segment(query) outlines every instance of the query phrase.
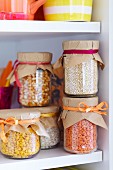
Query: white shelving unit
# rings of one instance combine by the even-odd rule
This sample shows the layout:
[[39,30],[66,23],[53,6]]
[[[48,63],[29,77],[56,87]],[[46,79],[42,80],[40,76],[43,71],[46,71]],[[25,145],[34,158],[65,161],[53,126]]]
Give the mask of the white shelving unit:
[[71,32],[78,33],[100,33],[100,22],[70,22],[48,21],[33,21],[11,20],[3,20],[1,21],[0,22],[0,33],[19,33],[67,33]]
[[[77,165],[82,170],[113,170],[113,136],[112,138],[113,124],[112,120],[113,118],[113,74],[113,39],[113,21],[112,12],[113,0],[94,0],[93,20],[94,22],[54,22],[32,21],[0,21],[0,67],[4,67],[9,59],[15,60],[17,52],[29,52],[48,51],[53,53],[53,62],[62,55],[62,42],[65,40],[100,40],[100,54],[106,66],[103,72],[102,70],[99,77],[99,92],[98,94],[100,101],[107,101],[109,104],[109,116],[105,117],[107,123],[110,129],[107,131],[101,128],[98,129],[98,147],[99,151],[90,154],[82,155],[78,155],[66,153],[62,148],[58,148],[46,151],[41,151],[37,156],[32,159],[24,160],[13,160],[5,158],[0,154],[0,170],[7,170],[5,169],[14,170],[12,169],[21,170],[39,170],[43,169],[60,167],[64,166]],[[13,102],[13,107],[15,104]]]
[[[81,23],[73,22],[55,22],[33,21],[0,21],[0,34],[3,40],[2,44],[4,44],[3,49],[4,45],[7,50],[6,51],[10,50],[14,50],[15,52],[15,58],[13,59],[16,59],[16,52],[26,50],[24,51],[30,50],[37,51],[41,48],[43,47],[44,48],[40,50],[42,51],[46,51],[44,46],[47,46],[48,51],[52,51],[52,47],[58,49],[58,43],[61,46],[62,41],[66,38],[72,38],[72,37],[81,33],[85,35],[85,33],[92,34],[90,33],[97,34],[95,33],[100,33],[101,27],[101,26],[100,22],[89,22],[85,23],[85,22]],[[54,149],[46,151],[41,151],[37,156],[32,159],[28,160],[10,160],[6,158],[4,158],[1,154],[0,159],[0,170],[8,168],[10,169],[23,170],[32,170],[30,169],[37,170],[46,169],[60,167],[75,165],[85,164],[89,163],[100,162],[102,161],[102,151],[98,151],[90,154],[80,155],[70,154],[66,152],[61,148],[56,148],[58,149]],[[5,58],[9,59],[9,55],[5,54],[5,50],[3,54]],[[5,46],[6,43],[6,38],[8,38],[9,43],[7,43],[9,46]],[[40,43],[40,45],[38,45],[38,50],[35,44],[35,47],[34,45],[35,43]],[[50,36],[49,42],[49,45],[46,45]],[[43,39],[41,41],[41,36],[43,36]],[[61,55],[61,50],[58,57]],[[44,36],[47,36],[45,40]],[[53,53],[57,53],[54,50]],[[2,66],[3,61],[0,65]],[[54,42],[55,40],[56,38],[56,42]],[[30,47],[34,46],[33,48]],[[19,45],[19,50],[18,48]]]
[[32,170],[30,169],[37,170],[46,169],[60,167],[68,166],[73,165],[85,164],[89,163],[100,162],[102,161],[102,151],[98,151],[90,154],[80,155],[70,154],[66,152],[61,148],[55,148],[57,149],[47,150],[43,150],[35,157],[31,159],[27,160],[18,160],[6,159],[2,156],[0,156],[0,170],[4,170],[8,168],[8,169],[25,170]]
[[14,20],[1,20],[0,23],[0,36],[1,40],[9,40],[7,41],[14,40],[18,41],[27,40],[33,40],[38,38],[42,39],[53,37],[68,36],[73,34],[96,33],[100,33],[100,29],[101,25],[100,22],[65,22],[49,21],[51,22],[45,21],[26,21],[18,20],[20,21]]

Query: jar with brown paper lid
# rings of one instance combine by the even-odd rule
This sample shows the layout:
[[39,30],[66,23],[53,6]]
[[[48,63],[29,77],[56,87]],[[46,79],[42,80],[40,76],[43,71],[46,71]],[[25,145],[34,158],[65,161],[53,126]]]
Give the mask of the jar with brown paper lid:
[[40,120],[42,124],[46,130],[47,134],[48,132],[49,137],[41,136],[41,149],[49,149],[54,148],[58,146],[60,142],[60,133],[58,125],[58,124],[59,108],[56,106],[50,106],[46,107],[41,107],[36,109],[41,113],[41,117]]
[[104,64],[100,57],[98,52],[99,48],[99,42],[97,41],[64,41],[63,44],[63,48],[64,52],[63,55],[64,63],[63,61],[65,76],[65,94],[70,95],[68,96],[84,97],[88,97],[95,96],[98,91],[98,67],[99,65],[102,69],[104,68]]
[[[101,113],[99,113],[98,106],[98,97],[86,98],[72,98],[64,97],[63,100],[63,112],[61,117],[63,122],[64,130],[64,149],[69,152],[72,153],[83,154],[93,152],[97,150],[97,125],[103,127],[103,128],[107,128],[107,127],[102,117]],[[101,103],[103,106],[104,104],[103,102],[103,104]]]
[[30,107],[39,106],[46,106],[50,104],[51,100],[51,81],[52,67],[51,62],[52,58],[52,54],[47,52],[41,52],[39,53],[18,53],[18,60],[15,64],[15,66],[10,78],[10,83],[16,81],[17,85],[19,88],[19,103],[24,106]]
[[5,157],[17,159],[22,159],[31,158],[35,156],[40,150],[40,136],[48,136],[48,135],[41,122],[40,121],[40,112],[33,108],[29,109],[25,108],[27,109],[19,109],[1,110],[0,113],[0,121],[1,119],[0,126],[1,135],[0,138],[0,150],[1,152]]

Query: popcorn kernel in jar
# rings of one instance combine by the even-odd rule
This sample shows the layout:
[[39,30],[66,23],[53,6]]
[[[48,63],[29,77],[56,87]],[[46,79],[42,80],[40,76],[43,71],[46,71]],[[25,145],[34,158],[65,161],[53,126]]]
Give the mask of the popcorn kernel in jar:
[[[36,72],[36,74],[26,76],[26,77],[21,78],[22,87],[19,90],[19,102],[24,106],[47,106],[50,102],[51,89],[51,85],[50,80],[51,82],[50,76],[51,76],[49,71],[43,70],[42,69],[38,69]],[[35,81],[34,79],[35,76]]]

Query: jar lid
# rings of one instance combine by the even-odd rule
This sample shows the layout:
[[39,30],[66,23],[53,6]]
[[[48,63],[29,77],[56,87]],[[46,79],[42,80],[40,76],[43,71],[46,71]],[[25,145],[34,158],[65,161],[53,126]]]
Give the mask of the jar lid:
[[2,119],[6,119],[10,117],[12,117],[19,120],[26,120],[30,119],[39,118],[40,116],[40,112],[35,108],[24,108],[22,109],[12,109],[0,110],[0,118]]
[[59,109],[59,107],[55,106],[48,106],[46,107],[38,107],[36,108],[37,112],[44,113],[42,114],[54,113],[58,113]]
[[52,60],[52,53],[46,52],[21,52],[17,53],[17,55],[18,61],[25,62],[25,61],[28,62],[51,62]]
[[63,105],[66,106],[74,107],[78,107],[81,102],[83,102],[89,106],[94,106],[98,105],[98,97],[96,96],[97,97],[85,98],[75,98],[63,97]]
[[72,49],[85,50],[95,49],[99,49],[99,41],[90,40],[88,41],[81,41],[77,40],[79,41],[72,40],[74,41],[69,40],[71,41],[64,41],[63,44],[63,49],[66,50]]

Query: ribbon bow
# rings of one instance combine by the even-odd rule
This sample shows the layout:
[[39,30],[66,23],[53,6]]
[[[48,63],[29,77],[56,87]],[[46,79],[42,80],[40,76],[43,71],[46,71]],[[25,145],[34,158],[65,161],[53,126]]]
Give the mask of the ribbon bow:
[[71,107],[63,106],[64,111],[65,110],[72,111],[77,111],[89,113],[90,112],[95,112],[102,115],[107,115],[107,112],[103,112],[106,111],[108,109],[108,105],[107,102],[102,102],[96,106],[89,106],[83,102],[81,102],[80,104],[79,102],[79,107]]
[[39,118],[32,119],[28,120],[18,120],[12,117],[9,118],[5,120],[4,119],[0,119],[0,125],[1,129],[0,136],[4,143],[5,142],[6,144],[7,140],[5,133],[5,125],[12,125],[10,126],[14,125],[18,125],[29,124],[35,123],[40,120],[39,119]]

